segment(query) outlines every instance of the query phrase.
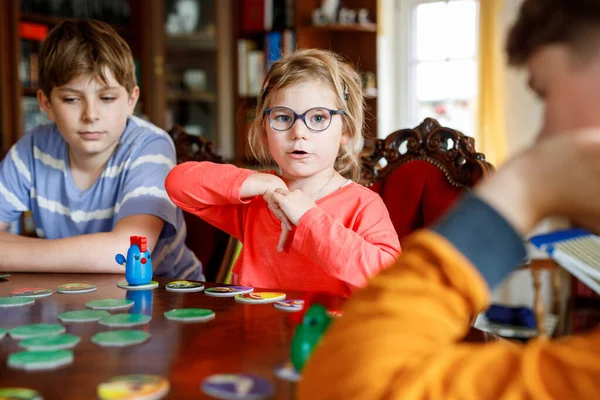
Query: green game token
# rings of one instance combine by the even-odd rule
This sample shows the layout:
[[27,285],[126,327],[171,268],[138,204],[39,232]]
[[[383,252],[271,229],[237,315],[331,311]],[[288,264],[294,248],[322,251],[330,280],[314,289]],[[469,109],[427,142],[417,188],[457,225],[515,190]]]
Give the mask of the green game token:
[[0,308],[7,307],[12,307],[29,305],[34,304],[35,300],[33,298],[23,297],[0,297]]
[[99,324],[111,327],[127,327],[140,325],[147,324],[151,319],[151,317],[143,314],[137,314],[134,313],[130,314],[120,314],[105,316],[99,320]]
[[13,400],[44,400],[39,393],[33,390],[24,388],[0,388],[0,399]]
[[54,351],[25,351],[9,355],[7,363],[9,367],[18,369],[33,370],[50,369],[73,363],[73,352],[69,350],[56,350]]
[[51,290],[43,288],[26,288],[22,288],[11,291],[11,296],[20,297],[28,297],[32,298],[45,297],[52,295],[53,293]]
[[101,300],[96,300],[86,303],[86,307],[93,309],[100,310],[109,310],[126,309],[131,308],[134,304],[134,300],[122,299],[105,299]]
[[57,324],[47,324],[42,323],[38,324],[33,324],[20,326],[9,330],[10,336],[14,339],[24,339],[43,336],[58,335],[64,333],[66,330],[64,326]]
[[167,319],[171,320],[187,322],[198,322],[207,321],[211,320],[215,318],[215,313],[211,310],[207,309],[193,308],[187,308],[185,309],[174,309],[164,313],[164,315]]
[[168,291],[177,292],[198,292],[204,290],[205,286],[201,283],[193,282],[182,280],[178,281],[173,281],[167,284],[164,288]]
[[68,322],[90,322],[97,321],[101,318],[105,316],[109,316],[110,314],[109,312],[102,310],[76,310],[62,313],[57,316],[63,323]]
[[31,351],[44,351],[68,349],[75,347],[79,343],[80,339],[78,336],[70,334],[63,334],[59,335],[39,337],[22,340],[18,345]]
[[0,271],[0,279],[3,279],[10,276],[10,274],[5,273],[1,273]]
[[7,329],[0,328],[0,340],[3,339],[7,332],[8,332]]
[[155,289],[159,286],[158,282],[154,281],[149,281],[151,282],[147,284],[137,285],[131,285],[125,280],[121,280],[117,282],[117,286],[123,289],[130,290],[144,290]]
[[109,346],[112,347],[120,347],[142,343],[150,338],[150,334],[146,332],[138,330],[118,330],[114,331],[102,332],[92,336],[91,341],[96,344],[105,347]]

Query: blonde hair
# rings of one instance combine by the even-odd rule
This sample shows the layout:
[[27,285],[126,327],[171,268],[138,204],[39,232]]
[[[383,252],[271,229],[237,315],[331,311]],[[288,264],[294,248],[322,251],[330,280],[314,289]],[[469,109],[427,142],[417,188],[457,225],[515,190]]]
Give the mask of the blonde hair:
[[363,129],[365,108],[363,96],[362,81],[359,75],[350,64],[346,62],[338,55],[330,51],[318,49],[300,49],[273,64],[266,77],[262,93],[259,94],[255,117],[249,128],[248,143],[251,154],[263,165],[269,165],[274,162],[268,148],[266,140],[265,117],[264,111],[268,108],[273,97],[281,90],[299,83],[310,81],[319,81],[327,84],[336,95],[338,108],[344,110],[344,114],[340,115],[343,122],[343,131],[347,138],[347,142],[341,145],[334,165],[335,170],[345,177],[356,181],[359,177],[360,169],[358,155],[363,145]]

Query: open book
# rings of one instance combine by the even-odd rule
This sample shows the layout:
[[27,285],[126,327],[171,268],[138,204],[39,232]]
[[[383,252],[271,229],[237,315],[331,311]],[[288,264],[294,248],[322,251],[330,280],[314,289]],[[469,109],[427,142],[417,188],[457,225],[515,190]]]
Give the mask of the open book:
[[533,245],[547,252],[551,258],[586,285],[600,295],[600,237],[597,236],[583,229],[568,229],[531,237],[529,240]]

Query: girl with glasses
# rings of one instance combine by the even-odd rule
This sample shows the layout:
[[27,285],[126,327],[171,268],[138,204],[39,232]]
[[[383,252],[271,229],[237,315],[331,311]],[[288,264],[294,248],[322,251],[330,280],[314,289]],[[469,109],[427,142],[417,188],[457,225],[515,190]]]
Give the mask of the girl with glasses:
[[359,178],[358,154],[363,144],[364,105],[361,79],[355,70],[333,52],[316,49],[303,49],[277,62],[271,67],[258,100],[256,115],[248,134],[249,146],[253,156],[268,168],[275,167],[276,171],[263,172],[207,162],[188,162],[175,167],[167,177],[166,187],[170,197],[181,208],[200,217],[237,238],[244,244],[233,271],[233,283],[271,289],[328,292],[348,297],[355,288],[364,286],[370,277],[394,261],[400,253],[400,245],[384,203],[376,193],[354,182]]

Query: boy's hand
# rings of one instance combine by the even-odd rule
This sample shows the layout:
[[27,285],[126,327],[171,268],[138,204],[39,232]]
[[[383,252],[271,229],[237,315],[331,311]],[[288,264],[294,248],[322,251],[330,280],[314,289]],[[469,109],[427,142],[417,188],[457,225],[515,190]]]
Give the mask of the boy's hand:
[[280,189],[276,189],[273,198],[285,215],[294,225],[298,225],[301,218],[307,211],[316,206],[316,203],[308,196],[300,190],[289,191]]
[[600,225],[600,129],[586,129],[580,131],[561,134],[541,139],[532,147],[513,159],[492,176],[486,179],[475,189],[475,193],[498,211],[522,234],[526,234],[542,219],[548,216],[556,216],[565,217],[598,233]]

